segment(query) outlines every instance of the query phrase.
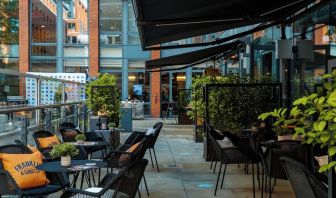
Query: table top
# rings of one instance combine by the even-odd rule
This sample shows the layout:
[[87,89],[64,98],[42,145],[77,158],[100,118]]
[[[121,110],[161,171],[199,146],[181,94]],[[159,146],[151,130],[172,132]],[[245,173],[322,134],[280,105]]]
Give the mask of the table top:
[[103,141],[87,141],[82,144],[75,142],[68,142],[68,143],[76,146],[77,147],[97,147],[106,146],[106,143]]
[[61,166],[61,162],[60,161],[56,161],[44,163],[35,167],[39,170],[41,170],[47,172],[76,172],[88,170],[93,169],[97,169],[105,167],[108,165],[107,163],[102,161],[86,160],[72,160],[71,163],[72,164],[68,167]]

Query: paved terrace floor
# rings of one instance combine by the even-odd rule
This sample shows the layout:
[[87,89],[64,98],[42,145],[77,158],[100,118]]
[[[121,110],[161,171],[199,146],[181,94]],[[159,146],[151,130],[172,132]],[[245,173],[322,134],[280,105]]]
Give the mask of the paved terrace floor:
[[[160,170],[160,174],[149,164],[145,173],[150,193],[150,198],[204,198],[213,197],[214,190],[217,174],[212,174],[209,162],[205,162],[203,158],[203,143],[195,143],[193,140],[193,130],[192,126],[186,126],[176,125],[174,120],[168,120],[165,123],[156,145],[156,151]],[[253,197],[252,192],[252,176],[244,174],[242,166],[239,168],[235,165],[233,166],[228,166],[223,189],[219,189],[216,197],[220,197],[231,198],[231,197],[244,198]],[[288,181],[278,181],[272,196],[275,198],[280,197],[282,198],[295,197]],[[154,123],[161,120],[150,119],[148,120],[135,120],[133,123],[134,130],[145,130],[154,125]],[[147,197],[143,183],[142,182],[140,189],[143,197]],[[124,133],[121,138],[122,142],[130,134]],[[48,196],[51,197],[59,197],[60,193]],[[260,191],[256,190],[256,197],[260,197]],[[149,160],[149,154],[145,156]]]

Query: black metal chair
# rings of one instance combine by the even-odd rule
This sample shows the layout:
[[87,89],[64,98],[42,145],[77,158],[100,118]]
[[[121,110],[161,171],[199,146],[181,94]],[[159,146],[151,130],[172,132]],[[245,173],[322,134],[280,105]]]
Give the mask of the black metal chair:
[[[157,170],[159,173],[159,168],[155,150],[155,145],[158,137],[160,133],[163,126],[163,123],[161,122],[157,122],[153,127],[155,130],[154,134],[150,136],[148,136],[150,139],[149,147],[148,148],[150,155],[152,166],[154,168],[152,153],[153,152],[154,157],[156,165]],[[125,146],[127,150],[128,146],[126,145],[132,145],[140,141],[145,137],[146,137],[146,132],[134,131],[133,131],[131,135],[127,138],[123,146],[124,148],[121,148],[121,150],[125,150]]]
[[327,198],[328,196],[328,188],[311,173],[306,166],[294,160],[287,157],[280,157],[280,159],[287,175],[290,182],[292,186],[297,198]]
[[[246,138],[243,142],[236,136],[228,132],[222,132],[223,136],[228,138],[232,142],[234,146],[228,146],[224,145],[214,136],[218,135],[212,127],[208,127],[208,136],[212,144],[217,158],[220,162],[220,166],[217,178],[215,189],[214,196],[216,196],[218,185],[220,178],[222,166],[224,163],[224,170],[221,183],[221,188],[223,188],[224,179],[226,171],[227,165],[232,164],[252,164],[252,173],[253,193],[253,197],[255,197],[255,184],[254,169],[254,165],[258,165],[261,161],[259,156],[257,152],[253,148],[253,147],[246,143]],[[259,177],[257,177],[257,178],[259,182]]]
[[[118,150],[111,151],[105,158],[104,161],[108,162],[108,167],[112,169],[121,169],[126,167],[135,162],[143,159],[146,152],[151,142],[150,136],[149,138],[148,136],[141,140],[141,141],[138,149],[134,152],[129,152]],[[143,177],[147,194],[149,197],[149,192],[145,176],[144,174]],[[129,149],[129,147],[131,146],[127,145]]]
[[[18,186],[13,178],[7,171],[3,169],[2,163],[0,161],[0,195],[16,195],[22,197],[45,196],[59,191],[70,185],[64,174],[46,174],[51,183],[42,187],[34,188],[25,190],[21,190]],[[33,153],[28,149],[28,147],[24,145],[19,145],[14,144],[10,145],[0,146],[0,153],[13,154],[29,154]]]
[[[264,173],[265,179],[266,180],[262,179],[263,183],[262,187],[263,191],[265,186],[266,192],[270,193],[270,197],[276,185],[277,179],[282,179],[287,180],[287,176],[285,171],[283,167],[280,162],[280,157],[288,157],[295,160],[300,161],[308,167],[312,166],[311,165],[311,161],[310,150],[307,145],[301,144],[303,143],[299,141],[289,140],[284,141],[266,142],[261,143],[262,146],[266,146],[267,149],[261,155]],[[272,185],[272,179],[275,180]]]
[[63,198],[74,197],[97,197],[127,198],[131,198],[135,197],[138,191],[142,176],[145,170],[148,163],[148,160],[143,159],[135,162],[129,166],[122,169],[117,175],[112,173],[106,175],[98,185],[100,188],[100,192],[94,193],[77,189],[70,188],[65,190],[61,197]]

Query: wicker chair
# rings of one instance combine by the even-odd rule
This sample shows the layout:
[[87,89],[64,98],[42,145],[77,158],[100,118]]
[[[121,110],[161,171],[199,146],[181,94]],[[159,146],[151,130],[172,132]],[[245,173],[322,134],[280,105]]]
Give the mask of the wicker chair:
[[280,159],[292,186],[297,198],[327,198],[328,196],[328,188],[320,181],[302,164],[292,159],[285,157],[280,157]]
[[[307,145],[303,145],[301,141],[285,140],[287,141],[282,141],[266,143],[261,144],[268,147],[265,152],[261,154],[262,156],[262,161],[263,167],[265,174],[264,174],[266,178],[261,180],[266,182],[262,185],[267,191],[271,195],[275,187],[277,179],[283,179],[287,180],[287,175],[280,162],[280,157],[288,157],[295,160],[300,161],[308,167],[312,166],[311,165],[311,161],[310,150]],[[272,179],[274,179],[274,183],[272,185]]]
[[[70,185],[69,182],[64,174],[46,174],[51,183],[42,187],[34,188],[33,189],[21,190],[18,186],[15,181],[9,173],[3,169],[2,163],[0,161],[0,195],[17,195],[22,197],[45,196],[59,191]],[[26,146],[13,144],[14,145],[10,145],[0,146],[0,153],[15,154],[31,154],[32,152]]]
[[[216,196],[218,185],[220,178],[222,166],[224,163],[224,170],[222,178],[221,189],[223,186],[226,169],[229,164],[252,164],[252,173],[253,193],[253,197],[255,197],[255,188],[254,169],[254,165],[259,164],[261,160],[259,156],[255,150],[248,144],[246,144],[246,139],[243,141],[236,136],[232,134],[227,132],[222,132],[223,136],[228,138],[232,142],[234,146],[227,147],[226,145],[222,144],[220,140],[216,139],[215,136],[218,135],[216,131],[212,130],[208,130],[208,136],[213,146],[216,156],[219,160],[221,164],[219,170],[216,183],[214,195]],[[207,128],[211,129],[212,127]],[[258,179],[259,181],[259,176]]]
[[[104,159],[108,164],[108,167],[112,169],[119,169],[119,170],[124,168],[135,162],[143,159],[146,152],[149,147],[151,142],[151,138],[148,136],[141,140],[139,148],[136,152],[129,152],[118,150],[111,151]],[[143,177],[147,194],[149,197],[149,192],[145,176],[144,174]],[[125,147],[126,146],[122,147],[125,148]]]
[[[157,122],[153,127],[155,130],[154,134],[151,136],[147,136],[150,137],[150,141],[148,149],[150,154],[151,162],[153,169],[154,167],[153,159],[152,156],[152,151],[153,153],[156,165],[157,170],[159,173],[159,168],[156,155],[155,149],[155,145],[158,137],[160,133],[163,126],[163,123],[161,122]],[[121,148],[120,150],[124,150],[128,148],[129,146],[126,145],[132,145],[140,141],[145,137],[146,137],[146,132],[134,131],[126,140],[124,144]]]

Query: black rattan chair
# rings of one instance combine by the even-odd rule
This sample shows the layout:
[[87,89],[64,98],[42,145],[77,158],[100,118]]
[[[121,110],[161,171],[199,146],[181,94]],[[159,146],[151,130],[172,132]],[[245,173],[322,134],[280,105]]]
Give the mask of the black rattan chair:
[[[42,187],[24,190],[20,189],[11,175],[7,171],[3,169],[2,163],[0,161],[0,195],[17,195],[21,197],[26,197],[43,196],[51,194],[59,191],[69,186],[69,182],[64,174],[46,174],[51,183]],[[15,154],[31,154],[32,152],[24,145],[19,145],[14,144],[10,145],[0,146],[0,153]]]
[[[299,141],[289,140],[284,140],[286,141],[265,142],[260,145],[264,146],[268,146],[265,152],[261,154],[263,167],[265,178],[261,180],[266,182],[262,185],[263,189],[265,188],[266,192],[270,193],[270,197],[274,190],[276,183],[277,179],[282,179],[287,180],[287,176],[285,171],[283,167],[280,162],[280,157],[288,157],[295,160],[302,162],[306,167],[311,167],[311,161],[310,150],[308,146],[303,144]],[[272,179],[275,180],[272,185]]]
[[[208,127],[208,136],[215,152],[216,157],[220,162],[220,166],[217,178],[214,195],[216,196],[218,185],[220,178],[222,166],[224,163],[224,170],[221,184],[221,188],[223,188],[224,179],[226,171],[227,165],[234,164],[252,164],[252,173],[253,193],[253,197],[255,197],[255,186],[254,169],[254,165],[258,165],[261,161],[259,156],[257,152],[253,148],[253,147],[246,143],[246,139],[243,141],[236,136],[228,132],[222,132],[223,136],[228,138],[232,142],[234,146],[227,147],[227,146],[222,144],[221,141],[215,138],[218,134],[212,127]],[[259,182],[259,177],[257,177],[257,178]]]
[[[158,137],[160,133],[163,126],[163,123],[161,122],[157,122],[153,127],[155,130],[154,134],[150,136],[147,136],[150,138],[149,143],[150,141],[148,149],[150,154],[150,156],[153,169],[154,167],[154,166],[152,154],[153,151],[153,153],[156,165],[157,170],[159,173],[159,168],[155,150],[155,145]],[[124,144],[125,147],[125,144],[127,149],[127,145],[132,145],[140,141],[145,137],[146,137],[146,132],[134,131],[133,131],[131,135],[127,138]],[[121,150],[125,150],[125,148],[121,148]]]
[[145,170],[148,163],[148,160],[143,159],[135,162],[129,166],[124,168],[116,175],[112,173],[106,175],[98,185],[102,189],[97,193],[93,193],[86,191],[75,189],[66,189],[61,198],[76,197],[97,197],[128,198],[134,198],[138,191],[141,180]]
[[294,160],[287,157],[280,157],[280,159],[285,170],[289,180],[292,186],[297,198],[327,198],[328,196],[328,188],[311,173],[306,166]]

